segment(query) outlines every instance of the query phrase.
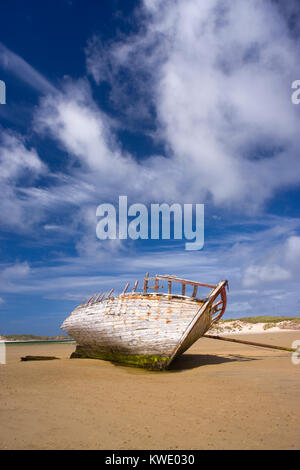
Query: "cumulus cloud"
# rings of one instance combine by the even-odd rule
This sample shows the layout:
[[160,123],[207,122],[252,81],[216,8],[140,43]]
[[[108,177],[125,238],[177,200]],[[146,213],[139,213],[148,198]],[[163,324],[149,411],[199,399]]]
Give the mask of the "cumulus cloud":
[[41,135],[51,136],[70,157],[70,167],[71,173],[79,181],[84,181],[91,185],[90,203],[102,202],[100,198],[116,199],[122,192],[141,201],[157,200],[159,198],[166,200],[183,196],[180,186],[180,179],[184,168],[163,156],[155,155],[140,162],[123,149],[114,132],[116,124],[99,107],[92,97],[90,86],[84,79],[76,82],[70,82],[65,86],[64,91],[54,97],[50,96],[43,98],[35,117],[35,130]]
[[[260,250],[257,249],[257,244],[253,243],[251,252],[252,262],[249,266],[245,267],[243,275],[243,286],[248,287],[263,285],[264,286],[270,284],[288,280],[293,279],[298,280],[300,272],[299,270],[300,262],[300,237],[295,235],[288,235],[288,230],[285,235],[281,240],[275,237],[268,236],[266,245],[263,249],[264,242],[259,242]],[[271,239],[272,243],[267,247]]]
[[[261,2],[254,0],[246,3],[214,1],[204,3],[199,0],[180,2],[158,1],[144,1],[143,13],[145,18],[141,32],[128,40],[118,42],[105,49],[94,40],[87,49],[87,66],[96,81],[109,80],[113,88],[119,89],[121,85],[121,74],[126,70],[129,77],[124,86],[132,79],[140,82],[136,92],[144,98],[148,105],[155,107],[158,132],[168,148],[169,164],[181,169],[179,181],[183,193],[204,198],[212,197],[216,205],[241,204],[248,210],[254,209],[273,195],[278,188],[300,184],[300,161],[298,156],[300,119],[295,106],[290,105],[290,86],[298,71],[298,45],[291,37],[285,19],[274,2]],[[125,106],[124,96],[119,105]]]
[[293,235],[287,239],[285,249],[285,254],[286,260],[290,263],[299,265],[300,263],[300,237],[298,236]]
[[130,165],[130,158],[128,155],[126,160],[121,158],[119,149],[111,132],[109,120],[92,99],[90,87],[86,81],[80,81],[73,83],[69,83],[65,88],[64,92],[54,96],[48,96],[41,101],[41,105],[35,119],[36,130],[40,133],[47,133],[58,142],[69,154],[77,157],[82,165],[92,170],[99,172],[99,176],[107,177],[113,168],[116,172],[121,165],[120,171],[125,170],[125,164]]
[[245,270],[244,277],[244,287],[250,287],[256,285],[258,285],[260,281],[267,282],[280,281],[284,281],[291,278],[291,273],[285,269],[277,265],[267,265],[263,266],[250,266]]
[[24,187],[22,180],[26,179],[26,189],[30,188],[36,181],[38,177],[46,173],[47,169],[45,164],[40,159],[35,149],[27,147],[25,140],[23,137],[15,133],[4,131],[0,129],[0,185],[1,189],[0,210],[0,221],[3,227],[26,229],[30,224],[30,219],[34,217],[34,213],[28,214],[28,209],[32,207],[32,203],[37,206],[34,201],[29,198],[25,197],[22,191]]
[[[240,314],[286,312],[287,306],[297,305],[300,249],[299,221],[286,218],[265,220],[251,219],[255,228],[229,231],[228,225],[235,223],[232,217],[222,236],[208,242],[200,256],[165,246],[144,250],[117,242],[101,244],[95,237],[95,209],[98,204],[115,200],[121,194],[127,194],[133,202],[212,202],[220,209],[242,207],[243,213],[257,210],[280,189],[300,184],[300,161],[298,156],[300,119],[297,107],[290,101],[291,83],[298,75],[298,43],[287,24],[294,9],[281,11],[277,2],[252,0],[248,2],[144,0],[140,13],[140,31],[135,35],[107,45],[94,37],[87,46],[87,69],[97,85],[110,83],[110,96],[115,118],[109,117],[95,99],[87,79],[67,83],[59,92],[26,63],[5,49],[0,48],[0,62],[28,82],[44,94],[35,112],[34,129],[38,137],[51,138],[69,158],[63,173],[52,174],[25,138],[12,133],[3,133],[0,151],[0,182],[5,201],[0,209],[1,223],[11,227],[29,226],[32,221],[41,222],[46,236],[60,232],[62,237],[70,236],[77,253],[72,258],[61,254],[52,260],[52,266],[30,267],[26,262],[4,267],[1,277],[2,292],[40,293],[72,299],[94,293],[98,288],[116,286],[113,273],[117,273],[120,286],[147,271],[169,273],[215,282],[227,277],[231,280],[232,313]],[[126,152],[117,137],[119,127],[139,128],[139,122],[163,144],[164,154],[141,159]],[[50,214],[59,215],[64,210],[64,229]],[[38,184],[43,175],[47,175],[47,184]],[[155,131],[146,125],[155,122]]]
[[[87,231],[77,242],[77,255],[69,256],[54,253],[50,262],[28,267],[27,263],[17,263],[11,266],[3,266],[4,274],[0,275],[1,283],[1,292],[16,292],[28,294],[38,294],[50,298],[75,300],[89,297],[102,289],[109,291],[113,286],[117,292],[121,292],[128,281],[133,285],[136,279],[142,280],[145,272],[168,274],[175,273],[179,276],[213,283],[229,278],[230,290],[227,316],[238,316],[258,314],[287,314],[295,311],[299,299],[298,294],[299,264],[292,263],[284,257],[285,250],[295,235],[291,235],[299,225],[299,221],[283,219],[273,220],[265,217],[263,221],[253,221],[253,226],[262,225],[259,233],[248,228],[242,242],[238,231],[223,239],[221,244],[206,244],[202,253],[184,252],[180,247],[159,244],[146,251],[136,244],[124,243],[119,248],[117,240],[108,246],[106,242],[96,243]],[[89,220],[92,214],[84,214],[80,216]],[[281,223],[285,225],[284,231],[280,230]]]
[[[43,97],[35,117],[35,130],[41,135],[51,136],[69,156],[69,184],[59,186],[47,193],[40,189],[41,200],[58,199],[68,202],[67,192],[74,195],[74,200],[88,188],[86,198],[80,196],[79,201],[93,208],[104,199],[111,200],[121,193],[140,201],[211,202],[223,208],[234,207],[250,212],[261,209],[261,205],[279,189],[300,183],[300,161],[298,157],[300,117],[290,99],[290,85],[297,71],[297,44],[290,35],[285,16],[280,13],[276,3],[253,1],[243,4],[214,1],[204,4],[197,0],[182,2],[144,1],[140,12],[141,24],[140,33],[113,43],[103,45],[97,36],[90,40],[86,50],[88,71],[94,78],[97,85],[105,81],[111,84],[111,98],[118,112],[113,121],[92,97],[92,92],[87,80],[69,81],[60,93]],[[141,107],[149,115],[155,110],[156,134],[165,145],[165,154],[142,159],[135,158],[123,149],[115,134],[123,115],[139,117]],[[253,28],[246,27],[251,22]]]
[[14,293],[18,292],[18,286],[23,284],[26,280],[30,278],[31,270],[29,263],[27,261],[21,262],[18,261],[12,264],[0,265],[0,276],[1,292],[14,292]]
[[30,267],[28,263],[29,262],[18,262],[5,268],[3,270],[0,275],[5,279],[13,280],[21,278],[23,278],[29,275],[30,271]]

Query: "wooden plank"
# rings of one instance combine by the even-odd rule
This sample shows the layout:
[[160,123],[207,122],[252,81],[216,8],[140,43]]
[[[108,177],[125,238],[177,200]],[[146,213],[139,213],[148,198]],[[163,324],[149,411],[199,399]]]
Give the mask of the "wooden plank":
[[212,305],[212,308],[214,308],[223,303],[223,300],[221,300],[217,302]]
[[182,286],[182,295],[185,296],[186,284],[183,283]]
[[233,339],[233,338],[222,337],[214,335],[204,334],[203,337],[207,337],[207,338],[220,340],[238,343],[249,345],[258,346],[273,349],[283,350],[291,352],[295,352],[297,350],[295,349],[285,347],[272,345],[263,343],[253,342],[248,341],[244,340]]
[[[109,349],[114,344],[128,348],[135,354],[143,353],[143,349],[149,350],[149,354],[167,353],[172,351],[183,332],[198,310],[198,305],[184,302],[174,302],[166,299],[163,303],[159,298],[152,300],[150,306],[147,298],[133,296],[134,298],[125,302],[121,297],[117,297],[104,304],[86,308],[82,313],[75,313],[67,322],[72,329],[72,336],[76,335],[76,340],[83,344],[90,339],[92,330],[95,352],[99,346]],[[133,339],[141,338],[141,343],[134,345],[130,343]],[[142,328],[137,335],[136,328]],[[149,311],[153,314],[149,316]]]
[[197,293],[198,287],[197,285],[194,285],[192,296],[192,297],[196,297]]
[[21,357],[21,361],[37,361],[48,360],[52,360],[59,359],[58,357],[50,356],[33,356],[29,355],[27,356]]
[[154,292],[157,293],[158,291],[158,284],[159,280],[157,278],[155,279]]
[[125,287],[122,294],[123,296],[125,294],[130,284],[129,282],[128,282]]
[[206,302],[202,305],[185,331],[176,347],[174,349],[170,358],[168,362],[168,364],[170,364],[183,344],[186,338],[188,337],[194,326],[202,315],[203,314],[204,314],[206,310],[214,301],[220,293],[223,288],[227,285],[227,281],[223,280],[225,281],[220,282],[216,288],[211,292],[209,297]]
[[115,289],[111,289],[108,294],[106,298],[107,299],[109,299],[114,290]]
[[94,302],[95,303],[97,303],[102,295],[102,290],[96,298]]
[[148,285],[149,273],[146,273],[144,280],[144,293],[147,293]]
[[156,278],[162,280],[170,280],[170,281],[183,283],[195,286],[195,285],[199,286],[208,287],[214,289],[218,286],[215,285],[192,281],[180,278],[173,276],[175,277],[168,275],[156,275],[156,277],[154,278],[149,278],[150,281],[150,279],[154,279]]
[[137,280],[134,285],[132,291],[132,292],[136,292],[136,291],[139,281]]
[[92,303],[92,301],[96,295],[95,293],[88,301],[87,304],[88,305]]
[[[159,296],[155,294],[149,294],[149,276],[146,276],[148,294],[143,295],[143,290],[137,295],[133,295],[112,297],[109,302],[88,306],[77,310],[64,322],[63,327],[83,348],[87,346],[96,355],[106,351],[110,352],[112,347],[116,347],[118,351],[124,351],[129,354],[161,354],[171,359],[164,366],[170,363],[176,351],[181,352],[180,345],[187,347],[206,331],[210,323],[210,316],[205,309],[210,309],[214,302],[217,302],[217,296],[226,283],[226,281],[219,284],[216,289],[210,292],[201,315],[200,306],[194,299],[179,297],[174,301],[171,295]],[[173,277],[158,282],[157,291],[159,287],[159,283],[168,284],[168,289],[171,293]],[[151,302],[147,297],[151,295]]]
[[218,312],[222,310],[222,306],[221,308],[218,308],[214,309],[213,315],[214,315]]

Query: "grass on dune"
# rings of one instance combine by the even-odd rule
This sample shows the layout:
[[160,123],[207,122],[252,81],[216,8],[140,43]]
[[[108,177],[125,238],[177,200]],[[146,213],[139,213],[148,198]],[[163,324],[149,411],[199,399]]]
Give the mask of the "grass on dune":
[[225,319],[220,321],[227,322],[240,321],[240,322],[256,324],[257,323],[276,323],[284,321],[292,321],[298,323],[300,323],[300,317],[293,316],[289,317],[285,316],[257,316],[253,317],[247,317],[231,319]]

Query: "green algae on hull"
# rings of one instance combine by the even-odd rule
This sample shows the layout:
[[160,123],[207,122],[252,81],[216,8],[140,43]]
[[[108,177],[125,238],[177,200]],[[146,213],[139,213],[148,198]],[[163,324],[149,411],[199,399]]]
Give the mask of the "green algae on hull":
[[76,351],[71,354],[70,358],[85,358],[105,360],[110,361],[116,363],[126,364],[148,369],[155,370],[162,370],[166,368],[168,364],[169,357],[162,356],[158,354],[148,355],[137,355],[114,352],[106,351],[108,352],[90,353],[77,345]]

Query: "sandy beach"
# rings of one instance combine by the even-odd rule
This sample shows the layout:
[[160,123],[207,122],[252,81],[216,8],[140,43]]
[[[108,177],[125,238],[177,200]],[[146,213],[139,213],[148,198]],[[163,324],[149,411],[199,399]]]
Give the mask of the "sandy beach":
[[[103,361],[86,359],[69,359],[69,355],[76,348],[74,344],[7,345],[7,365],[0,365],[0,449],[300,449],[300,365],[294,365],[291,360],[292,353],[201,338],[187,352],[173,364],[172,370],[165,372],[152,372],[130,367],[126,367]],[[292,342],[300,338],[299,331],[289,332],[271,332],[247,335],[240,334],[239,338],[291,347]],[[21,362],[20,357],[27,355],[45,355],[58,356],[59,360],[36,362]]]

